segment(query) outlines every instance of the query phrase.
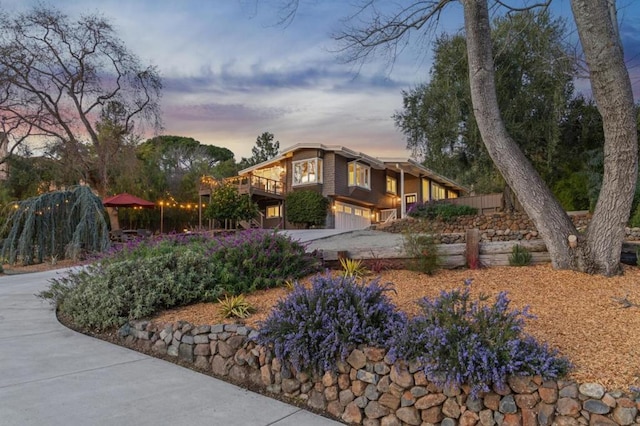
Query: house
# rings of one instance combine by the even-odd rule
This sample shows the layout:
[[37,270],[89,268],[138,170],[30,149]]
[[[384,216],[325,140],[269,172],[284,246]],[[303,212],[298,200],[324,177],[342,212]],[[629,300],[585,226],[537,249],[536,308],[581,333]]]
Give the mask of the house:
[[[285,219],[285,197],[291,191],[310,189],[319,192],[330,200],[330,209],[327,213],[326,227],[340,229],[364,229],[372,224],[403,217],[412,205],[421,202],[451,198],[455,198],[466,193],[466,189],[453,181],[435,173],[413,160],[404,158],[378,158],[341,146],[312,143],[300,143],[282,151],[277,157],[240,171],[238,176],[228,180],[238,185],[239,192],[249,194],[258,205],[261,213],[253,225],[266,228],[293,228]],[[203,185],[200,192],[201,197],[211,194],[211,186]]]

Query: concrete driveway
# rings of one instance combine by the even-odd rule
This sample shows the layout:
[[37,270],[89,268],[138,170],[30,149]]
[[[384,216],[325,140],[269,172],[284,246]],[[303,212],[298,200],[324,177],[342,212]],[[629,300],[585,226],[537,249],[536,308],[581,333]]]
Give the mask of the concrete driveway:
[[48,272],[0,277],[0,424],[4,426],[59,425],[188,425],[198,424],[238,426],[257,425],[290,426],[299,425],[320,426],[341,424],[325,418],[165,361],[154,358],[71,331],[57,322],[51,306],[33,295],[48,287],[48,280],[58,273]]

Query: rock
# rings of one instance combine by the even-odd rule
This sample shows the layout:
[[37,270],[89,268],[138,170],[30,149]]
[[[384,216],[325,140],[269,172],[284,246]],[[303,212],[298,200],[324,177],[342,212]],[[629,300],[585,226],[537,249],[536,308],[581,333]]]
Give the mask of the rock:
[[194,359],[193,345],[184,343],[179,344],[178,356],[179,358],[185,361],[192,363]]
[[489,409],[493,411],[498,411],[501,398],[500,395],[493,393],[490,393],[486,394],[483,400],[484,405]]
[[519,413],[508,413],[504,415],[504,420],[503,418],[502,426],[521,426],[521,414]]
[[511,413],[515,413],[517,412],[517,408],[513,395],[505,395],[500,401],[499,407],[499,411],[504,414]]
[[380,394],[377,390],[376,386],[372,384],[369,384],[365,389],[365,394],[364,392],[365,397],[371,401],[376,401],[380,398]]
[[367,404],[364,411],[367,418],[376,419],[383,417],[389,414],[390,412],[388,408],[382,405],[376,401],[372,401]]
[[[402,424],[398,417],[397,418],[395,414],[390,414],[390,415],[383,417],[380,421],[380,426],[402,426]],[[420,425],[420,421],[419,419],[417,424],[416,422],[415,424]],[[404,422],[411,425],[413,425],[413,423]]]
[[262,382],[264,386],[268,386],[272,384],[273,382],[273,375],[268,365],[264,365],[260,368],[261,378]]
[[[428,409],[432,407],[441,405],[447,398],[444,394],[429,394],[417,400],[415,404],[415,408],[422,410]],[[434,422],[429,423],[437,423],[438,421]]]
[[282,390],[283,392],[291,394],[299,389],[301,384],[298,380],[291,378],[286,378],[288,379],[283,379],[281,384]]
[[248,373],[246,367],[244,367],[237,365],[232,365],[232,366],[229,371],[229,376],[231,380],[236,382],[243,383],[245,382],[248,376]]
[[350,387],[350,379],[348,374],[340,374],[338,377],[338,387],[342,390],[344,390]]
[[479,412],[479,419],[482,426],[493,426],[496,424],[495,423],[492,410],[487,409]]
[[391,369],[386,363],[382,362],[378,362],[374,364],[374,372],[380,375],[386,375],[390,373]]
[[550,426],[554,419],[555,408],[553,405],[542,402],[536,406],[537,412],[537,418],[539,426]]
[[208,335],[206,335],[200,334],[202,335],[197,335],[193,337],[193,343],[196,344],[209,344],[209,340]]
[[460,418],[459,423],[460,426],[472,426],[476,425],[479,420],[479,415],[474,412],[468,410],[464,412]]
[[578,388],[576,384],[571,384],[561,388],[559,391],[559,397],[562,398],[577,398],[578,396]]
[[365,370],[358,370],[356,376],[357,379],[363,382],[371,384],[377,384],[379,379],[379,377],[377,374],[368,372]]
[[465,405],[467,408],[469,410],[476,413],[480,412],[484,407],[483,401],[481,398],[472,396],[468,396],[466,400]]
[[584,383],[579,386],[579,392],[584,395],[590,398],[600,400],[604,396],[605,390],[603,386],[597,383]]
[[336,384],[337,382],[337,377],[335,373],[328,371],[322,376],[322,384],[326,387],[332,386]]
[[366,357],[366,359],[372,362],[379,362],[383,360],[385,356],[386,350],[381,348],[376,348],[368,347],[363,349],[363,351]]
[[531,409],[535,407],[538,402],[538,397],[534,394],[519,394],[514,397],[516,404],[519,408],[526,408]]
[[359,380],[354,380],[351,385],[351,389],[352,391],[355,396],[359,396],[363,395],[365,390],[368,385],[367,383]]
[[580,403],[574,399],[570,398],[560,398],[557,403],[556,409],[560,416],[564,416],[577,417],[580,412],[581,408]]
[[614,408],[616,405],[616,399],[609,393],[605,393],[605,394],[602,399],[602,402],[608,405],[609,407]]
[[538,426],[537,417],[535,410],[524,408],[521,411],[522,426]]
[[377,385],[377,388],[379,392],[384,393],[389,392],[390,388],[391,380],[389,376],[390,375],[386,375],[382,377],[381,377]]
[[617,426],[616,422],[604,416],[597,414],[593,414],[590,419],[589,422],[589,426]]
[[400,405],[403,407],[411,406],[415,405],[416,399],[411,393],[410,391],[405,391],[400,398]]
[[197,344],[194,349],[193,354],[197,356],[208,356],[211,354],[210,349],[210,345],[208,344]]
[[578,426],[579,424],[576,418],[567,416],[557,416],[553,424],[555,426]]
[[355,399],[355,397],[353,393],[350,389],[347,389],[340,392],[339,392],[338,396],[340,403],[344,406],[348,405],[351,402]]
[[360,408],[364,409],[367,405],[369,402],[364,395],[359,397],[355,398],[353,402]]
[[583,402],[583,408],[590,413],[601,414],[606,414],[610,412],[610,407],[608,406],[600,400],[590,399]]
[[444,403],[442,409],[443,414],[447,417],[451,418],[456,419],[460,416],[461,412],[460,407],[455,400],[455,398],[449,397]]
[[346,406],[341,418],[343,421],[349,424],[360,424],[362,421],[362,413],[360,409],[353,401]]
[[218,352],[222,357],[229,358],[233,356],[235,352],[235,349],[231,347],[231,345],[225,341],[218,341],[217,346],[217,350]]
[[632,401],[626,398],[620,398],[618,406],[614,410],[612,415],[613,419],[617,423],[624,426],[631,425],[634,421],[638,411],[637,407],[633,403]]
[[421,414],[421,418],[423,422],[434,424],[441,422],[443,418],[442,412],[440,406],[436,406],[423,410]]
[[396,396],[389,393],[385,393],[380,396],[379,400],[378,400],[380,404],[391,409],[392,410],[397,410],[400,405],[400,400],[401,399]]
[[179,352],[178,347],[178,345],[172,345],[167,348],[167,355],[171,356],[172,357],[177,357]]
[[414,396],[415,398],[419,398],[427,394],[428,392],[424,387],[420,386],[413,386],[410,391],[413,397]]
[[347,359],[347,363],[351,365],[354,369],[359,370],[363,368],[366,364],[366,355],[361,350],[355,349],[351,353]]
[[538,387],[533,381],[531,376],[509,376],[507,381],[510,387],[515,393],[520,394],[530,394],[536,391]]
[[553,404],[557,401],[558,397],[558,390],[554,388],[551,388],[541,387],[538,389],[538,393],[542,401],[549,404]]
[[448,418],[444,418],[441,423],[441,426],[456,426],[456,422],[454,419]]
[[391,367],[390,376],[392,382],[397,384],[403,388],[409,388],[414,385],[414,381],[413,376],[408,370],[406,366],[401,366],[395,365]]
[[209,361],[207,356],[196,356],[194,364],[195,368],[205,371],[210,371],[211,367],[211,365]]
[[312,390],[310,393],[309,400],[308,398],[307,405],[311,408],[317,410],[325,410],[326,408],[326,401],[323,394],[319,392]]
[[344,406],[338,401],[332,401],[328,403],[327,408],[327,412],[331,415],[336,418],[340,418],[344,412]]
[[328,401],[333,401],[338,399],[338,387],[336,386],[330,386],[324,389],[324,396],[327,402]]

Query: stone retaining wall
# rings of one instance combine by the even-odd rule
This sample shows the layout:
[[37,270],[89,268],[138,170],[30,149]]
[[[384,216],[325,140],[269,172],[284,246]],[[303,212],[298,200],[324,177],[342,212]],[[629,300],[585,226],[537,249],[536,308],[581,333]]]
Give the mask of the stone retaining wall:
[[510,377],[507,385],[476,397],[470,396],[468,387],[440,387],[428,381],[416,365],[390,364],[384,349],[363,347],[353,350],[345,362],[339,363],[337,373],[328,372],[317,377],[285,368],[272,352],[254,342],[257,332],[241,325],[194,326],[182,321],[166,324],[156,324],[145,321],[137,321],[123,326],[117,334],[125,343],[141,345],[147,349],[191,364],[196,368],[247,386],[304,403],[310,408],[347,423],[374,426],[419,425],[466,426],[603,425],[640,425],[640,401],[618,391],[607,392],[601,385],[592,383],[580,384],[569,381],[544,381],[539,377]]
[[[454,218],[449,221],[437,220],[428,221],[419,219],[409,218],[393,221],[387,224],[379,224],[375,226],[376,230],[395,233],[407,232],[416,233],[441,234],[438,243],[449,244],[465,242],[465,230],[477,228],[481,231],[481,242],[524,240],[538,239],[539,235],[535,227],[525,213],[515,213],[498,213],[470,216],[461,216]],[[571,217],[578,231],[586,229],[592,215],[588,214],[572,214]],[[640,228],[627,228],[625,230],[627,241],[640,241]]]

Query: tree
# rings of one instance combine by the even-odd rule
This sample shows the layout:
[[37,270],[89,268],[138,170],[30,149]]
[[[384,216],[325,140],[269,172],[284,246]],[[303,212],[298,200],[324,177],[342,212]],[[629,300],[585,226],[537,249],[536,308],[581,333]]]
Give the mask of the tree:
[[244,169],[268,160],[277,156],[280,145],[279,141],[273,142],[274,138],[273,134],[269,132],[265,132],[257,137],[255,146],[252,149],[252,157],[248,158],[242,158],[239,164],[240,169]]
[[47,258],[52,260],[68,258],[76,259],[82,254],[101,252],[109,247],[108,229],[101,200],[87,186],[78,186],[68,190],[51,192],[17,202],[0,230],[0,235],[6,235],[0,250],[0,257],[8,259],[9,263],[15,263],[19,260],[24,264],[42,263]]
[[191,201],[198,197],[198,182],[202,176],[211,176],[217,179],[228,177],[236,174],[235,167],[229,168],[229,161],[235,165],[233,152],[226,148],[203,144],[193,138],[178,136],[163,135],[152,138],[146,141],[138,147],[137,154],[143,163],[144,174],[147,181],[147,189],[154,192],[149,194],[151,198],[169,194],[178,198],[183,201]]
[[[573,91],[572,79],[575,67],[564,44],[566,33],[564,22],[560,19],[552,19],[547,11],[534,11],[528,10],[515,13],[507,17],[501,15],[493,20],[492,40],[495,51],[496,85],[500,107],[507,128],[529,159],[549,184],[553,184],[555,167],[563,158],[559,156],[560,122]],[[444,174],[480,192],[501,191],[504,183],[483,145],[473,114],[466,57],[466,41],[464,35],[442,35],[435,40],[434,64],[431,70],[429,82],[403,93],[404,109],[394,115],[395,122],[407,138],[407,146],[424,159],[425,166]]]
[[297,225],[302,225],[308,228],[313,225],[323,225],[326,220],[329,200],[316,191],[308,190],[299,190],[288,193],[286,197],[286,215],[288,221]]
[[159,101],[161,86],[160,78],[155,67],[142,65],[137,57],[124,46],[109,21],[99,15],[87,15],[75,20],[53,8],[40,5],[27,12],[0,18],[0,114],[5,132],[15,146],[29,140],[46,139],[56,146],[55,153],[77,169],[77,180],[88,182],[103,196],[107,194],[111,183],[106,171],[118,163],[113,153],[120,149],[126,136],[132,136],[135,121],[140,130],[148,123],[156,130],[160,125]]
[[[620,256],[625,226],[628,220],[635,190],[638,164],[637,125],[630,79],[625,63],[619,34],[614,1],[609,0],[571,0],[571,6],[589,72],[594,97],[603,120],[604,136],[604,170],[601,191],[587,232],[580,236],[571,220],[542,178],[509,133],[503,120],[497,93],[495,67],[491,38],[488,0],[459,0],[463,7],[470,89],[474,116],[483,141],[492,160],[538,230],[549,251],[553,267],[609,275],[621,273]],[[397,9],[390,13],[388,7],[378,8],[374,1],[366,2],[353,21],[359,24],[347,28],[337,37],[352,60],[360,60],[380,50],[395,55],[414,31],[432,29],[446,6],[453,4],[454,0],[430,0],[392,6]],[[289,17],[298,5],[297,0],[292,0],[286,3]],[[548,0],[530,7],[548,6]],[[494,1],[497,6],[506,6],[504,1]]]
[[204,213],[205,217],[225,223],[226,229],[228,222],[243,220],[250,220],[258,214],[258,207],[256,203],[252,201],[250,195],[246,194],[239,194],[236,186],[221,181],[212,192],[209,202]]

